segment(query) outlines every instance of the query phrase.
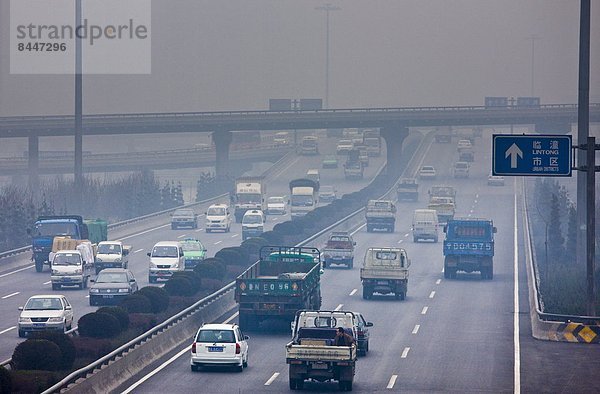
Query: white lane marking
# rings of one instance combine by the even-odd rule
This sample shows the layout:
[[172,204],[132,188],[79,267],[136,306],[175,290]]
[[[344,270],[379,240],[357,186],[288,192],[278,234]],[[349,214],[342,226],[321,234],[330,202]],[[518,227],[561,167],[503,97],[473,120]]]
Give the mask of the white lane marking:
[[473,215],[470,213],[466,216],[471,217]]
[[476,194],[475,198],[476,197],[477,200],[479,198],[479,194]]
[[435,291],[431,291],[430,295],[429,296],[430,300],[432,298],[434,298],[436,292]]
[[167,227],[170,227],[170,223],[168,224],[162,225],[157,227],[146,230],[129,236],[119,238],[122,240],[124,240],[136,237],[137,236],[145,234],[150,232],[153,231]]
[[407,358],[407,356],[410,350],[410,347],[405,347],[401,355],[401,358]]
[[265,386],[269,386],[280,374],[281,373],[275,372],[264,384]]
[[349,294],[351,296],[355,294],[356,294],[357,290],[356,288],[352,290]]
[[352,232],[351,231],[351,235],[354,235],[359,231],[366,226],[366,223],[364,223]]
[[85,296],[85,298],[89,298],[89,294]]
[[439,285],[441,283],[441,279],[439,279],[436,281],[436,285]]
[[[519,323],[520,325],[519,316],[519,284],[518,261],[518,240],[517,217],[517,194],[515,189],[514,200],[514,236],[513,240],[514,246],[514,311],[513,315],[514,317],[514,334],[513,338],[514,344],[514,394],[520,394],[520,342]],[[516,177],[514,183],[516,189]]]
[[0,275],[0,278],[17,273],[25,270],[30,269],[34,267],[34,265],[30,265],[32,266],[29,266],[22,268]]
[[239,234],[233,234],[231,237],[233,238],[239,236]]
[[409,233],[407,233],[403,236],[406,237],[410,236],[409,235]]
[[423,308],[421,312],[422,315],[425,315],[426,314],[428,310],[428,306],[427,306],[423,307]]
[[1,299],[6,299],[14,296],[20,294],[20,292],[16,292],[9,294],[1,297]]
[[343,304],[340,304],[333,310],[337,311],[341,310],[341,309],[343,306]]
[[213,244],[216,245],[222,242],[222,240],[220,240],[216,242]]
[[4,330],[0,331],[0,334],[3,334],[14,329],[16,329],[16,326],[11,326],[13,327],[10,327]]
[[[190,346],[186,345],[185,347],[172,357],[152,371],[136,382],[120,394],[127,394],[131,392],[155,375],[157,374],[169,365],[174,361],[180,357],[185,354],[189,354],[190,350]],[[235,312],[235,313],[223,322],[223,324],[227,324],[236,317],[238,316],[239,312]]]
[[137,250],[136,250],[132,253],[135,253],[133,254],[141,252],[145,249],[139,249]]
[[47,285],[51,283],[51,281],[46,281],[48,282],[44,282],[43,285]]
[[402,243],[404,241],[402,239],[398,241],[398,244]]
[[420,328],[420,325],[417,324],[412,331],[412,334],[417,334]]
[[183,234],[177,237],[178,239],[183,238],[187,236],[187,234]]
[[394,387],[396,380],[398,376],[396,375],[392,375],[389,381],[387,386],[385,387],[388,389],[392,389]]
[[204,230],[205,229],[196,229],[195,232],[200,232]]

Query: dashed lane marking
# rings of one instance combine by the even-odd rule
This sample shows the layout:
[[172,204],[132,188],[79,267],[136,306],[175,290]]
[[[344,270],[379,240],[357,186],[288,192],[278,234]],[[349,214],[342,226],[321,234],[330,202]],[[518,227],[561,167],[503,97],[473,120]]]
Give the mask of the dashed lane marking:
[[435,291],[431,291],[430,295],[429,296],[430,299],[434,298],[436,292]]
[[412,331],[412,334],[417,334],[420,328],[420,325],[417,324]]
[[178,239],[183,238],[187,236],[187,234],[183,234],[177,237]]
[[421,312],[422,315],[425,315],[426,314],[428,310],[428,306],[427,306],[423,307],[423,308]]
[[337,311],[341,310],[341,309],[343,306],[343,304],[340,304],[333,310]]
[[280,374],[279,372],[275,372],[264,384],[265,386],[269,386]]
[[233,234],[231,237],[233,238],[239,236],[239,234]]
[[351,235],[354,235],[359,231],[366,226],[366,223],[364,223],[352,232],[351,231]]
[[205,229],[196,229],[195,232],[200,232],[204,230]]
[[410,347],[405,347],[401,355],[401,358],[407,358],[408,354],[410,350]]
[[17,328],[15,327],[17,326],[14,326],[10,327],[1,331],[0,330],[0,334],[3,334],[10,331]]
[[403,236],[406,237],[410,236],[409,235],[409,233],[407,233]]
[[349,294],[351,296],[355,294],[356,294],[357,290],[356,288],[352,290]]
[[1,297],[2,299],[6,299],[14,296],[20,294],[20,292],[15,292]]
[[439,285],[441,283],[441,279],[437,279],[439,280],[436,280],[436,285]]
[[398,241],[398,244],[402,243],[404,241],[402,239]]
[[222,242],[222,240],[220,240],[216,242],[213,244],[216,245]]
[[51,283],[51,281],[46,281],[48,282],[44,282],[43,285],[47,285]]
[[392,375],[389,381],[387,386],[385,387],[388,389],[392,389],[394,386],[398,376],[396,375]]
[[145,249],[139,249],[133,252],[134,254],[137,253],[141,252]]

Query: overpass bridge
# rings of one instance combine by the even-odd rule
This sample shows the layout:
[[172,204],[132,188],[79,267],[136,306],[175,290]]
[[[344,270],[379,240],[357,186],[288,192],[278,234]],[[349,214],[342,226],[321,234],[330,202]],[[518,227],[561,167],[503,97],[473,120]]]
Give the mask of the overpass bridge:
[[[151,133],[212,132],[216,150],[216,171],[218,175],[226,174],[232,132],[251,130],[310,129],[357,127],[379,127],[387,145],[388,168],[394,169],[398,166],[403,140],[408,134],[408,127],[531,124],[535,124],[538,131],[564,133],[570,130],[570,124],[577,122],[577,104],[553,104],[534,107],[511,106],[501,107],[467,106],[441,107],[369,108],[298,111],[240,111],[161,113],[107,114],[83,115],[83,135],[118,135]],[[38,148],[38,138],[42,136],[67,136],[74,135],[75,116],[27,116],[25,117],[0,117],[0,138],[29,137],[29,173],[36,176],[39,167]],[[600,122],[600,103],[590,104],[590,122]],[[76,163],[76,168],[82,168],[82,163]],[[82,146],[75,146],[76,150],[81,151]]]

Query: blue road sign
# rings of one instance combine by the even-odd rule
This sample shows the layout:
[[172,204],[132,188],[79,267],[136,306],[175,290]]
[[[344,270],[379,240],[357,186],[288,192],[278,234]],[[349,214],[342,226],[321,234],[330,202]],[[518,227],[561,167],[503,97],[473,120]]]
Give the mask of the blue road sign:
[[515,176],[571,176],[572,137],[568,135],[508,135],[494,134],[492,150],[492,175]]

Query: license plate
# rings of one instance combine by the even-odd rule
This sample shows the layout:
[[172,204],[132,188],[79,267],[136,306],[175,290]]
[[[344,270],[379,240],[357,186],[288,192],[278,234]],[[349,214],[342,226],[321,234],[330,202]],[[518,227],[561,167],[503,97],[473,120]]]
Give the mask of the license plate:
[[113,297],[113,295],[103,295],[102,297],[106,299],[114,298]]
[[211,352],[223,352],[224,347],[208,347],[208,351]]
[[278,309],[278,305],[276,304],[263,304],[263,308],[265,309],[272,310]]
[[323,363],[316,363],[312,364],[312,369],[328,369],[328,365]]
[[388,281],[377,281],[377,284],[380,285],[387,285],[388,283]]
[[33,326],[36,327],[45,327],[45,323],[33,323]]

